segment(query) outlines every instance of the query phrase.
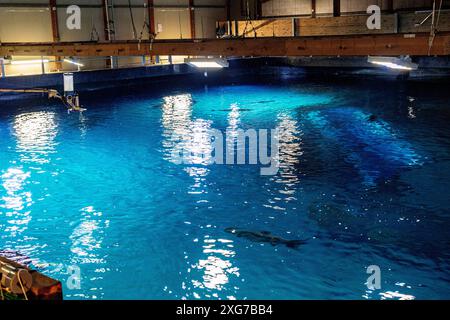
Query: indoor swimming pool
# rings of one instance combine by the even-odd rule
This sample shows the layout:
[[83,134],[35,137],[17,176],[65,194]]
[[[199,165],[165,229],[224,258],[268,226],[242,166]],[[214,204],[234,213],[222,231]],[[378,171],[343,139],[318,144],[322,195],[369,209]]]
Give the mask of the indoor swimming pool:
[[[81,90],[80,95],[87,112],[68,114],[59,103],[39,97],[3,97],[0,101],[0,250],[63,282],[64,299],[450,299],[450,196],[450,112],[448,83],[350,78],[342,79],[270,74],[254,77],[247,76],[223,77],[184,76],[171,79],[149,80]],[[170,157],[180,144],[193,150],[211,150],[211,142],[206,133],[213,128],[231,135],[241,129],[277,129],[279,134],[279,171],[273,176],[260,175],[261,165],[215,165],[200,157],[179,164]],[[381,290],[370,290],[366,285],[368,267],[376,265],[381,269]],[[285,241],[300,240],[295,247],[265,240],[269,233]],[[71,282],[74,271],[79,271],[81,283]]]

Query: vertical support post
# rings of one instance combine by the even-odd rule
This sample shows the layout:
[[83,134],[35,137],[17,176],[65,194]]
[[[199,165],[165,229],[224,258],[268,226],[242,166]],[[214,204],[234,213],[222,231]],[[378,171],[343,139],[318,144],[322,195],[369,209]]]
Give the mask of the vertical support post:
[[173,62],[172,55],[169,55],[168,58],[170,66],[171,64],[172,66]]
[[150,39],[154,36],[156,36],[155,22],[154,5],[154,0],[147,0],[148,17],[149,39]]
[[111,41],[111,33],[109,20],[108,7],[108,0],[103,0],[102,2],[104,29],[104,35],[105,41]]
[[228,34],[229,36],[233,35],[232,27],[231,14],[231,0],[227,0],[226,3],[226,7],[227,25]]
[[262,17],[262,1],[260,0],[256,0],[256,11],[257,19],[261,19]]
[[340,17],[341,15],[341,5],[340,0],[333,0],[333,17]]
[[1,77],[4,78],[6,77],[6,73],[5,68],[4,59],[2,58],[0,58],[0,67]]
[[[156,36],[155,19],[154,8],[154,0],[147,0],[148,20],[148,26],[149,40],[151,40],[155,38]],[[152,56],[150,56],[150,62],[152,63],[154,59],[154,57]]]
[[297,24],[298,26],[297,20],[296,18],[292,18],[292,36],[297,37],[299,32],[297,32]]
[[[56,0],[49,0],[49,6],[51,19],[52,35],[53,42],[58,42],[60,41],[60,37],[58,23],[57,5]],[[62,65],[60,61],[60,57],[59,56],[55,56],[54,58],[55,62],[51,64],[52,68],[53,69],[57,70],[61,70],[62,69]]]
[[311,16],[312,18],[316,18],[316,6],[317,8],[316,0],[311,0]]
[[190,20],[191,38],[194,39],[196,38],[195,21],[195,13],[194,0],[189,0],[189,8]]
[[45,57],[41,56],[41,70],[42,74],[45,74],[45,65],[44,58]]
[[[103,15],[104,35],[105,41],[111,41],[111,31],[110,26],[109,15],[108,10],[109,12],[109,8],[108,0],[103,0],[102,3]],[[113,57],[108,58],[110,59],[106,59],[106,67],[109,68],[113,68],[113,60],[112,62]]]
[[231,22],[231,0],[226,0],[226,11],[227,21],[230,22]]
[[387,0],[387,11],[391,13],[394,12],[394,5],[393,0]]
[[58,18],[57,11],[56,0],[49,0],[50,13],[51,17],[52,34],[53,42],[59,42],[60,40],[58,24]]

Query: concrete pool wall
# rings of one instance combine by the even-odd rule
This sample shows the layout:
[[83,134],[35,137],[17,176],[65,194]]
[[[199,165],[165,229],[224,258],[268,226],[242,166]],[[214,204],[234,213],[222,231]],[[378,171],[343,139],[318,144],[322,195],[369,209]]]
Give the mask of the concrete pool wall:
[[[210,71],[208,75],[212,77],[231,70],[234,76],[251,73],[257,74],[270,72],[316,74],[324,73],[328,75],[347,75],[396,77],[401,73],[381,68],[375,68],[367,62],[367,58],[363,57],[273,57],[269,58],[253,58],[231,59],[229,69],[218,71]],[[170,76],[179,76],[204,73],[186,64],[173,64],[169,65],[139,67],[133,68],[111,69],[75,72],[74,77],[76,87],[94,83],[98,84],[129,80],[166,78]],[[52,88],[61,89],[63,82],[62,73],[52,73],[50,74],[4,77],[0,79],[0,88],[5,89]],[[408,77],[412,79],[450,77],[450,57],[421,57],[414,60],[420,65],[419,70],[411,72]],[[0,98],[5,95],[0,93]]]

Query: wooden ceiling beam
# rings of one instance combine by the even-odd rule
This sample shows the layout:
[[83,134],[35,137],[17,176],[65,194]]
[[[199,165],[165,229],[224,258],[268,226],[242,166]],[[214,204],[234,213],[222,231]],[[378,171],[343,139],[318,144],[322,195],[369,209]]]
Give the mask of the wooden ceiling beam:
[[[408,36],[401,34],[393,34],[350,36],[299,37],[277,38],[263,38],[192,40],[158,40],[151,44],[149,40],[139,43],[135,41],[117,41],[96,43],[92,42],[76,43],[0,43],[0,56],[121,56],[166,55],[213,56],[349,56],[390,55],[394,56],[405,55],[428,55],[428,48],[429,34],[422,33]],[[431,55],[450,55],[450,32],[438,34],[434,41]]]

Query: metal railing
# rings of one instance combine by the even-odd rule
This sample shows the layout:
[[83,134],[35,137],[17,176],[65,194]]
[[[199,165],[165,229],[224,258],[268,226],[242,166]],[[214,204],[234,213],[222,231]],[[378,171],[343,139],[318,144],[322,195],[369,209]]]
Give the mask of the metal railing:
[[49,59],[43,56],[39,59],[19,60],[11,60],[0,58],[0,78],[29,75],[38,75],[58,73],[71,72],[96,71],[100,70],[149,67],[184,63],[184,56],[156,56],[152,57],[148,56],[131,56],[129,57],[85,57],[81,58],[71,57],[66,57],[58,59]]

